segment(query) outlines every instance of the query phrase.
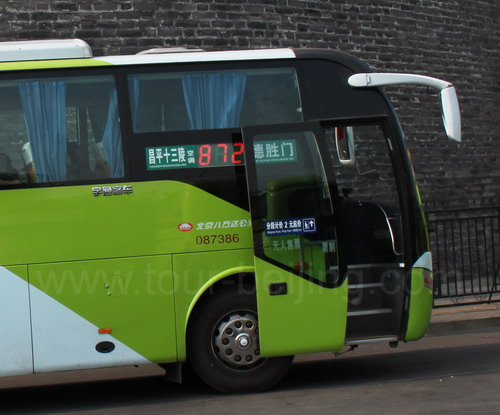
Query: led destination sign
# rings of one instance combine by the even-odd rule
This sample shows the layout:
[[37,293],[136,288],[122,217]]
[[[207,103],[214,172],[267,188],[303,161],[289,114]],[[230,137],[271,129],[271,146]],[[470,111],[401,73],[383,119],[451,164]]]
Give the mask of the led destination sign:
[[[244,145],[240,142],[234,143],[215,143],[196,145],[185,145],[154,147],[145,148],[146,156],[147,170],[154,170],[188,168],[199,168],[244,165]],[[288,162],[292,162],[297,161],[296,143],[294,139],[286,140],[259,141],[254,143],[254,150],[255,160],[257,164],[262,164]]]

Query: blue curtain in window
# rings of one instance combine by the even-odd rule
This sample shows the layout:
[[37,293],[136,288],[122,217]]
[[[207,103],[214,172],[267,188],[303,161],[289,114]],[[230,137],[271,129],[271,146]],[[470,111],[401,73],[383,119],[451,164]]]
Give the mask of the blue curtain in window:
[[185,101],[191,129],[197,130],[202,129],[235,128],[240,126],[240,115],[242,107],[246,82],[246,75],[237,73],[199,73],[197,74],[187,74],[182,76],[182,83]]
[[138,108],[139,110],[140,86],[140,82],[138,76],[131,76],[129,82],[129,88],[131,96],[131,106],[132,112],[133,132],[139,132],[141,131],[139,119],[139,113]]
[[29,140],[35,168],[36,177],[38,182],[54,182],[66,180],[67,169],[66,164],[67,147],[65,110],[66,106],[66,85],[64,81],[33,81],[20,83],[19,88]]
[[110,173],[112,178],[124,177],[124,168],[122,150],[121,138],[119,121],[117,95],[115,89],[113,88],[110,95],[106,124],[105,126],[102,140],[105,157],[110,169]]

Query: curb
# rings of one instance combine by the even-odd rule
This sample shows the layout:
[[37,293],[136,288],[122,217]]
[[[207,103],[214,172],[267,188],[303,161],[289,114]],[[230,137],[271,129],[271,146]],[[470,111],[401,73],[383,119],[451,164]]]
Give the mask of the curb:
[[468,331],[487,328],[500,327],[500,317],[486,317],[488,318],[470,319],[458,320],[452,321],[448,321],[431,323],[428,330],[428,334],[433,335],[443,335],[455,333],[464,331]]

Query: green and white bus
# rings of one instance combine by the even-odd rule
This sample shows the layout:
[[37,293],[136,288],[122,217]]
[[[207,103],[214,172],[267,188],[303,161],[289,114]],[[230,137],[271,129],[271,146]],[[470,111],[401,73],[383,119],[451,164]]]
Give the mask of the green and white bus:
[[366,65],[351,56],[329,50],[293,49],[218,51],[153,49],[133,56],[93,57],[90,47],[81,40],[0,42],[0,376],[156,363],[175,375],[186,361],[203,381],[223,393],[265,390],[281,380],[296,354],[339,350],[371,342],[394,343],[420,339],[428,328],[432,304],[432,265],[424,215],[400,125],[391,104],[379,86],[410,82],[440,89],[446,135],[460,141],[460,115],[453,85],[431,77],[403,74],[371,73]]

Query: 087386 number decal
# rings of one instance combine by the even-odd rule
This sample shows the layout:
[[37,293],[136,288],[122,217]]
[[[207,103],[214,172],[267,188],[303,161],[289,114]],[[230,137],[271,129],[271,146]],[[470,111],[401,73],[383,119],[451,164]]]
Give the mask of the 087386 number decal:
[[196,236],[196,244],[200,245],[217,244],[224,244],[235,243],[239,242],[239,234],[210,234],[212,235]]

